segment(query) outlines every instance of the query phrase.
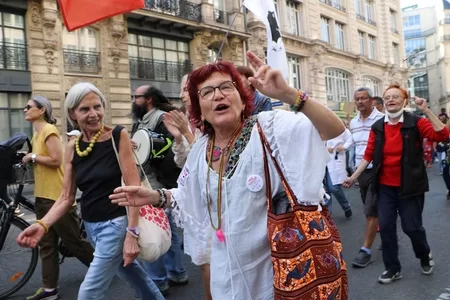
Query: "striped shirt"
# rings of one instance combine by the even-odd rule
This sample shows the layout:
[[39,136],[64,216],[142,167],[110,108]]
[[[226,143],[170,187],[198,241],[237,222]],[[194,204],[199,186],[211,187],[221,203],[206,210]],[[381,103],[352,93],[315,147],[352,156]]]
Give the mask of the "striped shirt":
[[[374,107],[369,117],[362,121],[360,117],[360,111],[356,116],[356,117],[351,120],[350,125],[350,129],[355,147],[355,166],[358,167],[361,160],[364,156],[368,141],[372,125],[379,119],[384,117],[384,114],[379,111]],[[368,169],[372,168],[372,163],[366,168]]]

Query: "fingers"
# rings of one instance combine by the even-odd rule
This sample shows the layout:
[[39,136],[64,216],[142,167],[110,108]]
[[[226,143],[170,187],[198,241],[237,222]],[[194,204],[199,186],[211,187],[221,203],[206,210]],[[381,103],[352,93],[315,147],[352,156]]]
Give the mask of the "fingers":
[[114,192],[115,194],[126,193],[134,193],[138,192],[141,188],[141,186],[123,186],[115,189]]
[[260,67],[265,65],[264,61],[262,60],[252,52],[250,51],[247,52],[247,57],[250,63],[254,69],[259,70]]

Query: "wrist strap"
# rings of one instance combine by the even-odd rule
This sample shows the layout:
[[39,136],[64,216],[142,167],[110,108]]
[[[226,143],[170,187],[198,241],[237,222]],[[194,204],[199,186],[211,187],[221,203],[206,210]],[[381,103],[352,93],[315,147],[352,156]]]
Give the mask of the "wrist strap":
[[40,225],[45,229],[45,233],[48,233],[49,229],[49,227],[41,220],[37,220],[34,222]]

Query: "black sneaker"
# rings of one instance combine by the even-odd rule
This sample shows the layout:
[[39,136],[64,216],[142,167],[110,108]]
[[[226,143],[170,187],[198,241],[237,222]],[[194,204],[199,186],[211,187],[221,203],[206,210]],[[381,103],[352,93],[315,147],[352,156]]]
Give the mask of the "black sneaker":
[[350,208],[344,212],[345,214],[346,219],[351,219],[352,217],[352,213],[353,215],[351,208]]
[[371,263],[373,262],[371,254],[367,254],[364,250],[360,249],[357,255],[353,261],[351,262],[354,267],[357,267],[362,268],[366,267]]
[[50,292],[45,291],[45,289],[43,288],[39,288],[34,295],[27,297],[26,296],[26,300],[55,300],[59,298],[58,290],[56,289]]
[[400,272],[386,271],[385,271],[379,276],[378,281],[379,283],[384,284],[389,284],[396,280],[398,280],[402,278],[402,276]]
[[421,270],[422,274],[427,275],[431,275],[433,272],[435,263],[432,257],[431,251],[429,255],[426,259],[421,259],[420,263],[421,265]]

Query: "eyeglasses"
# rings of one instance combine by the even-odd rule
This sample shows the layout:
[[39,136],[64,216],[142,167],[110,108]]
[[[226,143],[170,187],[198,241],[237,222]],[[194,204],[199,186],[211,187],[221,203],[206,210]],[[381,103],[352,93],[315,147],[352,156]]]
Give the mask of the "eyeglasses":
[[141,97],[145,97],[145,95],[131,95],[131,101],[135,101],[137,99]]
[[395,95],[382,97],[384,98],[382,99],[385,101],[391,100],[390,99],[394,100],[398,100],[398,99],[402,98],[402,96],[398,94]]
[[219,85],[214,87],[212,86],[208,86],[204,87],[198,91],[198,93],[204,100],[211,101],[215,98],[215,94],[217,87],[223,95],[229,95],[233,93],[236,89],[235,84],[235,82],[230,81],[226,81],[224,82],[223,82]]
[[30,110],[30,109],[35,107],[37,106],[33,106],[28,104],[29,105],[27,105],[23,108],[26,110]]

